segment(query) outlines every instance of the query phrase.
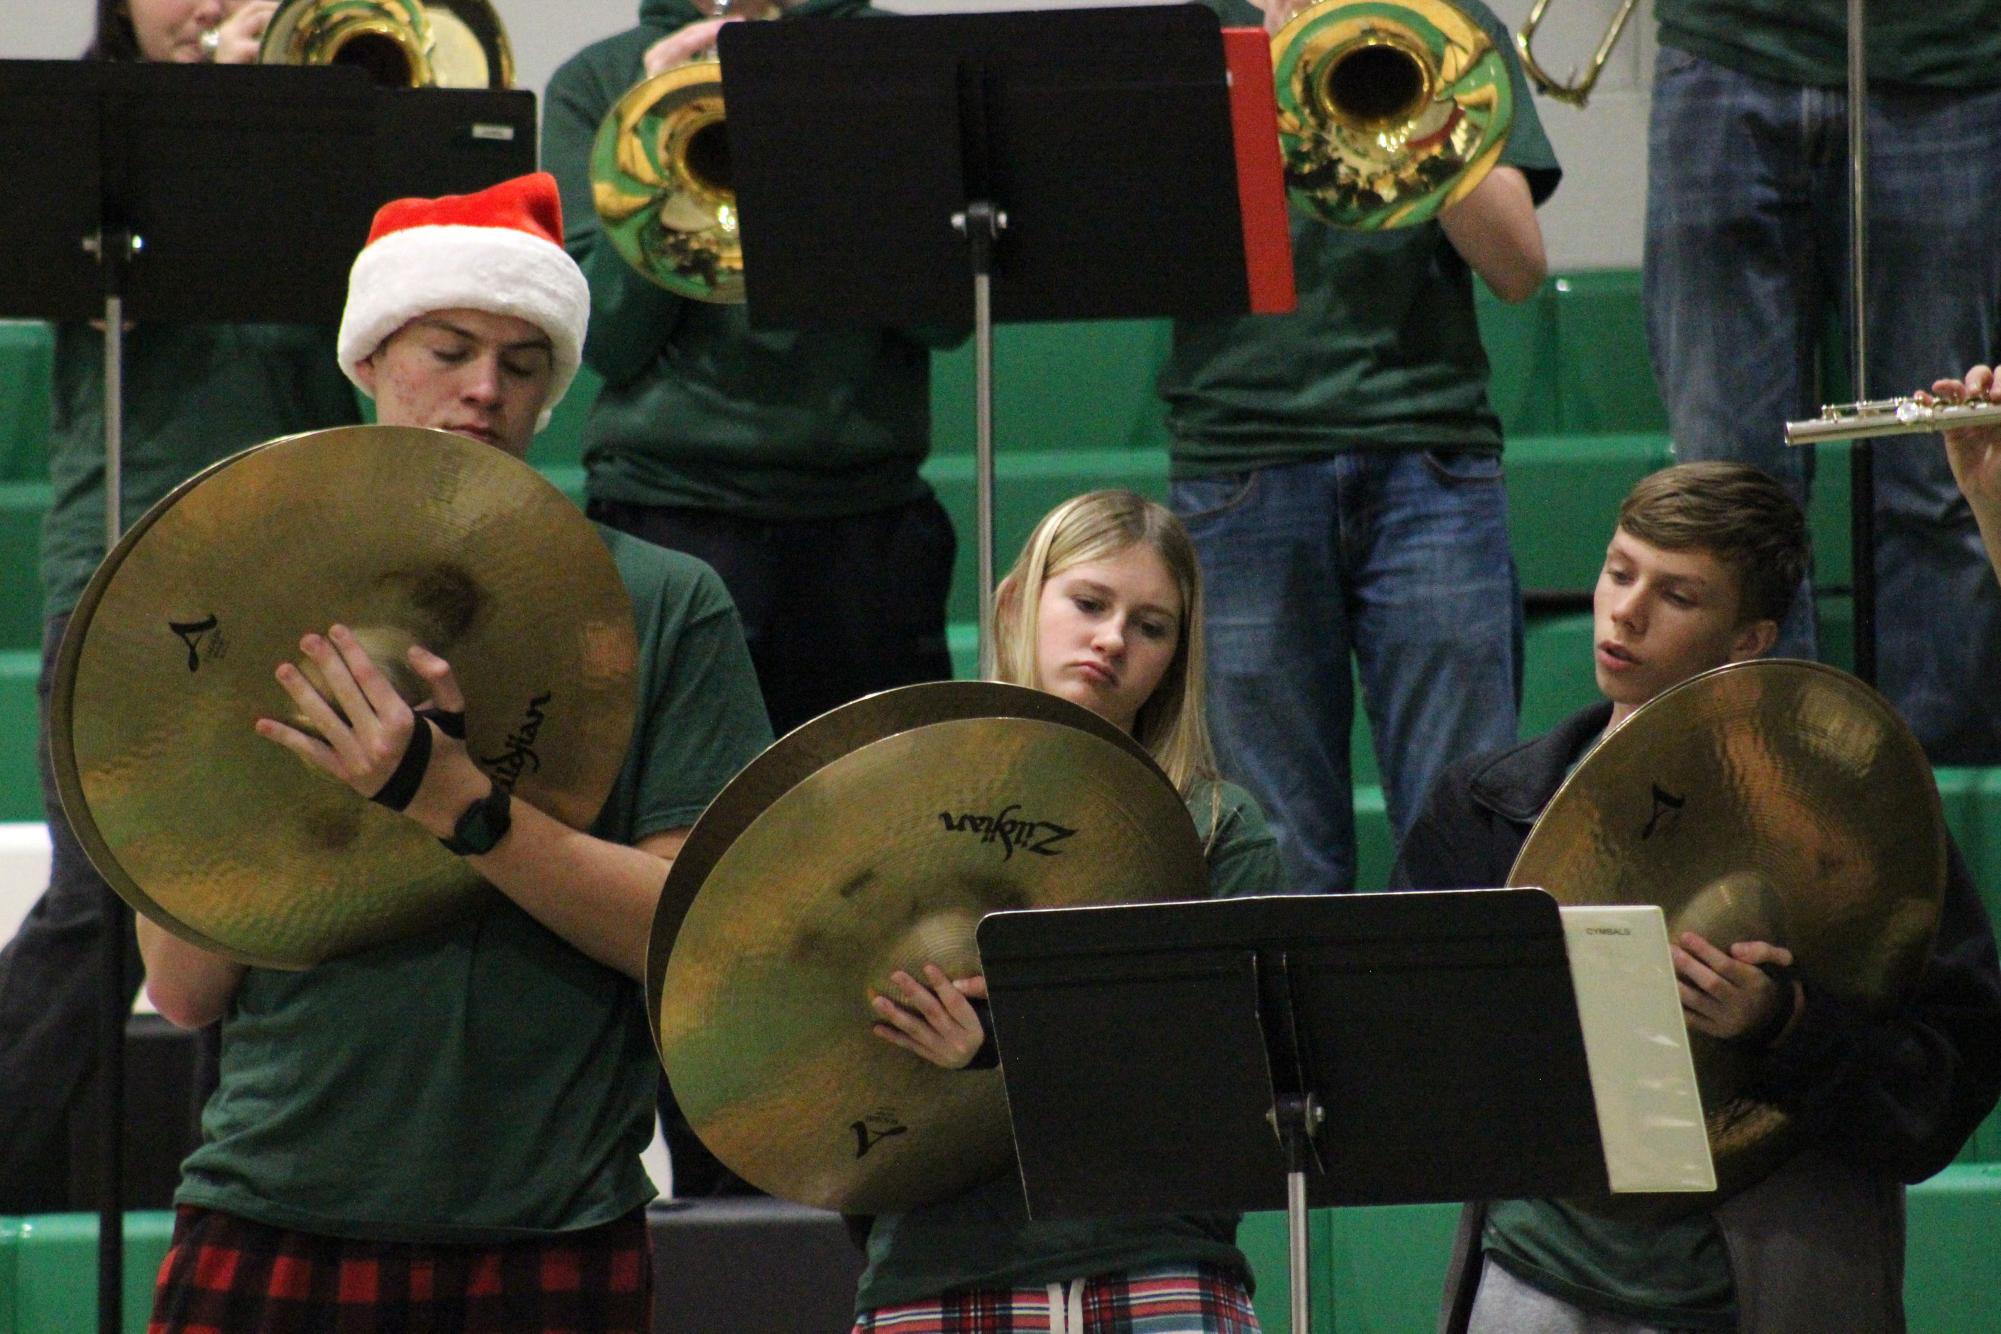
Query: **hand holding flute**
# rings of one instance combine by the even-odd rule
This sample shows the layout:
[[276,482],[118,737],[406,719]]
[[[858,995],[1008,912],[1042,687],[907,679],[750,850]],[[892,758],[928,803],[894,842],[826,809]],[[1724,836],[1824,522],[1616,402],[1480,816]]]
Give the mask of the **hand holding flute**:
[[1905,397],[1823,407],[1820,417],[1785,424],[1786,444],[1799,445],[1897,435],[1942,433],[1954,478],[1970,505],[1996,576],[2001,579],[2001,373],[1994,367],[1977,364],[1959,378],[1940,378],[1930,389]]
[[1947,454],[1956,482],[1969,502],[1997,577],[2001,577],[2001,376],[1990,366],[1976,365],[1959,378],[1941,379],[1933,384],[1930,396],[1942,403],[1957,405],[1980,405],[1994,409],[1991,419],[1944,430]]

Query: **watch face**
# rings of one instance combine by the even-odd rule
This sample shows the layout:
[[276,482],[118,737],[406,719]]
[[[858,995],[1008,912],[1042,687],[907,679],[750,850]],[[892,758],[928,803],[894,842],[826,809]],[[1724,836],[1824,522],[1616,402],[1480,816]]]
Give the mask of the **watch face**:
[[460,855],[478,855],[490,851],[511,828],[511,797],[496,785],[488,796],[468,807],[456,823],[452,838],[444,841],[447,848]]

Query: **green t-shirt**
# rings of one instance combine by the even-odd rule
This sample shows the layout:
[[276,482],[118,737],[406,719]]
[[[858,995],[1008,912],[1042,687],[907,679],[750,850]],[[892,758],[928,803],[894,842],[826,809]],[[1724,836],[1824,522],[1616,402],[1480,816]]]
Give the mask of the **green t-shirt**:
[[[1586,1212],[1561,1199],[1492,1201],[1487,1207],[1482,1236],[1482,1251],[1524,1282],[1586,1309],[1678,1329],[1735,1330],[1734,1287],[1725,1244],[1713,1216],[1706,1212],[1666,1222],[1628,1222]],[[1566,770],[1574,773],[1605,738],[1600,733],[1581,748]]]
[[1489,1206],[1482,1241],[1484,1251],[1522,1280],[1580,1307],[1670,1328],[1734,1330],[1737,1326],[1733,1283],[1725,1243],[1713,1217],[1708,1211],[1674,1222],[1625,1222],[1584,1212],[1562,1200],[1499,1201]]
[[[168,492],[201,469],[244,449],[282,435],[361,422],[354,390],[336,364],[334,330],[308,326],[140,324],[126,334],[123,350],[122,531]],[[103,335],[83,324],[56,325],[48,452],[53,498],[43,526],[41,570],[45,617],[70,612],[105,553]]]
[[[704,16],[685,0],[645,0],[639,27],[587,47],[559,69],[549,82],[543,128],[544,163],[560,183],[568,247],[589,280],[593,313],[584,358],[605,380],[582,433],[590,497],[657,506],[682,506],[764,520],[840,517],[884,509],[920,498],[929,491],[918,470],[929,450],[929,348],[919,335],[895,330],[811,331],[751,330],[745,306],[710,304],[676,296],[633,271],[604,236],[593,205],[588,157],[601,120],[620,97],[643,77],[641,55],[655,41]],[[863,0],[807,0],[784,20],[846,15],[864,9]]]
[[[604,1224],[649,1200],[655,1192],[637,1157],[651,1139],[658,1072],[639,984],[583,955],[498,894],[466,917],[437,931],[296,972],[249,969],[224,1024],[220,1086],[203,1113],[203,1142],[185,1162],[177,1202],[209,1207],[277,1226],[329,1235],[403,1241],[480,1243]],[[640,642],[640,704],[632,751],[593,833],[621,844],[693,823],[715,793],[772,739],[736,612],[716,575],[698,561],[601,528],[634,603]]]
[[[868,1241],[868,1264],[857,1293],[857,1312],[933,1298],[950,1291],[1036,1286],[1100,1274],[1179,1264],[1212,1263],[1249,1276],[1248,1264],[1234,1243],[1237,1217],[1223,1213],[1111,1219],[1030,1221],[1018,1176],[1011,1173],[937,1204],[875,1219]],[[1220,804],[1206,785],[1188,799],[1189,810],[1206,842],[1211,896],[1226,897],[1284,892],[1274,840],[1254,799],[1234,785],[1220,784]]]
[[[1847,83],[1847,0],[1656,0],[1660,45],[1681,49],[1745,74],[1797,84],[1844,88]],[[1866,64],[1871,85],[1959,89],[2001,86],[2001,10],[1993,0],[1872,0],[1867,9]]]
[[[1293,313],[1175,324],[1173,351],[1157,381],[1169,413],[1171,475],[1176,478],[1215,476],[1322,457],[1352,449],[1500,450],[1500,426],[1487,395],[1489,368],[1475,317],[1471,271],[1435,221],[1382,232],[1343,231],[1293,209],[1291,225],[1298,307]],[[1499,161],[1523,170],[1538,204],[1554,191],[1561,175],[1505,29],[1478,0],[1465,0],[1462,6],[1488,33],[1510,63],[1515,118]],[[1226,24],[1257,26],[1261,16],[1246,0],[1212,0]]]

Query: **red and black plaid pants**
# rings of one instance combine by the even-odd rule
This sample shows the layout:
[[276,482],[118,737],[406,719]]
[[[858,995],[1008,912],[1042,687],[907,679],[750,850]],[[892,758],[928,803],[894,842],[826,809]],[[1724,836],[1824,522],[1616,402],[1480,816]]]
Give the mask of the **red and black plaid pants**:
[[643,1208],[596,1228],[538,1239],[482,1245],[397,1243],[341,1239],[271,1227],[214,1210],[182,1207],[158,1281],[149,1334],[552,1334],[648,1334],[651,1329],[651,1250]]
[[850,1334],[1259,1334],[1260,1326],[1243,1279],[1209,1264],[1105,1274],[1046,1287],[966,1290],[919,1302],[879,1308],[859,1316]]

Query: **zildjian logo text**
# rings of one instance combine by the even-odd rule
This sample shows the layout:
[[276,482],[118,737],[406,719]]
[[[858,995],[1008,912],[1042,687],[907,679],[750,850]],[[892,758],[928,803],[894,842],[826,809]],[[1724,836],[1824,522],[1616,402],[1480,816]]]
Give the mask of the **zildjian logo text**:
[[511,793],[523,774],[540,771],[540,760],[532,745],[546,716],[543,707],[552,699],[552,691],[531,697],[519,726],[505,738],[503,751],[497,756],[481,757],[478,762],[489,771],[502,789]]
[[995,815],[938,813],[947,832],[975,832],[981,834],[981,843],[999,842],[1004,848],[1004,862],[1018,849],[1046,856],[1062,855],[1057,845],[1073,836],[1077,831],[1050,822],[1021,819],[1014,814],[1021,808],[1013,803]]
[[226,648],[217,616],[211,614],[200,620],[181,622],[168,620],[168,628],[186,647],[188,671],[196,672],[204,659],[212,660],[223,656]]
[[886,1110],[879,1110],[869,1113],[863,1118],[851,1122],[849,1128],[855,1136],[856,1144],[855,1158],[859,1160],[883,1140],[908,1133],[908,1127],[900,1122],[894,1113]]

